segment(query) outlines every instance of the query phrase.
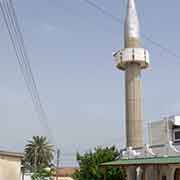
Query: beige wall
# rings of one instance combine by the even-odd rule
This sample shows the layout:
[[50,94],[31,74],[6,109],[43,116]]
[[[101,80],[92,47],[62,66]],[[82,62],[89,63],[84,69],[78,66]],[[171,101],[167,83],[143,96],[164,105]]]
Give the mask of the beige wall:
[[0,180],[21,180],[21,160],[18,158],[8,157],[0,156]]
[[[74,180],[72,178],[68,177],[59,177],[58,180]],[[56,180],[56,178],[54,179]]]
[[[72,178],[68,177],[58,177],[58,179],[55,178],[57,177],[54,177],[54,180],[74,180]],[[31,180],[31,176],[29,175],[25,175],[24,178],[24,180]],[[1,180],[1,179],[0,178],[0,180]]]

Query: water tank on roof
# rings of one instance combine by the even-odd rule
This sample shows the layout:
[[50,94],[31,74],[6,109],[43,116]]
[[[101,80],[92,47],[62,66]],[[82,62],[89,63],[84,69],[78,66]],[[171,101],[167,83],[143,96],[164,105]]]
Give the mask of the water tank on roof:
[[172,122],[174,126],[180,126],[180,116],[171,116],[170,118],[169,116],[169,120]]

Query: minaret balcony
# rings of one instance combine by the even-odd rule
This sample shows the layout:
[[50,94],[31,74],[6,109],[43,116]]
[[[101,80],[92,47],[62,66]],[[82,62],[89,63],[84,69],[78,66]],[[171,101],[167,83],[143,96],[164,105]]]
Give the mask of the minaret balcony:
[[140,65],[141,69],[144,69],[148,67],[150,63],[149,58],[149,54],[148,50],[147,50],[143,48],[126,48],[117,52],[113,55],[115,57],[116,65],[118,69],[125,70],[129,64],[133,64],[135,63]]

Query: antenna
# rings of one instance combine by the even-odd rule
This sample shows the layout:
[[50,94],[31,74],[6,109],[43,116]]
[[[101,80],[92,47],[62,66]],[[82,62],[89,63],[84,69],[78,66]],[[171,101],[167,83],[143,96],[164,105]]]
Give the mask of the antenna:
[[58,180],[58,172],[60,160],[60,149],[57,149],[57,156],[56,169],[56,180]]
[[152,138],[151,127],[151,123],[149,119],[148,121],[148,125],[147,126],[148,130],[148,134],[149,144],[151,147],[152,143]]

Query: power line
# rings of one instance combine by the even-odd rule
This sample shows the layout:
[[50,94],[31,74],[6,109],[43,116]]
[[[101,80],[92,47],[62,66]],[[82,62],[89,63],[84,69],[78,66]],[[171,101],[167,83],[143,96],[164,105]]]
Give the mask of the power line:
[[164,46],[160,43],[154,40],[143,33],[142,32],[142,37],[146,40],[148,41],[155,46],[159,48],[163,51],[172,56],[178,59],[180,59],[180,55],[175,53],[175,52],[168,48]]
[[54,140],[52,132],[49,126],[47,116],[42,104],[37,87],[31,68],[29,60],[27,53],[27,48],[26,50],[24,40],[20,30],[20,26],[19,26],[15,10],[12,0],[2,0],[4,1],[0,1],[0,9],[2,13],[4,21],[6,25],[10,39],[12,43],[14,51],[18,61],[19,66],[26,84],[28,90],[32,100],[34,107],[35,110],[41,123],[44,127],[46,129],[46,133],[48,133],[48,137],[54,142]]
[[88,0],[83,0],[84,2],[96,9],[104,15],[109,17],[113,20],[117,22],[119,22],[123,24],[121,20],[119,20],[121,19],[117,17],[112,14],[102,7],[99,6],[99,5],[92,1]]
[[54,140],[53,134],[50,127],[49,126],[47,115],[45,111],[41,100],[40,97],[38,90],[33,73],[32,72],[29,59],[27,53],[27,49],[26,51],[24,40],[22,34],[20,30],[20,27],[18,23],[17,18],[15,11],[15,9],[13,5],[12,0],[10,0],[10,4],[14,18],[15,23],[17,28],[18,33],[16,34],[19,34],[20,42],[21,42],[24,53],[25,58],[26,68],[28,73],[27,74],[29,73],[29,75],[31,82],[34,96],[36,100],[36,105],[38,110],[39,108],[39,118],[45,127],[49,134],[50,138],[50,139]]
[[[99,11],[100,13],[112,19],[113,21],[123,24],[123,21],[122,20],[111,13],[106,9],[100,6],[96,3],[94,1],[88,0],[83,0],[85,3]],[[180,55],[170,49],[158,42],[154,40],[150,37],[143,33],[142,34],[143,39],[144,39],[148,41],[152,44],[160,49],[165,52],[165,53],[170,55],[177,59],[180,59]],[[177,62],[180,63],[180,61]]]

